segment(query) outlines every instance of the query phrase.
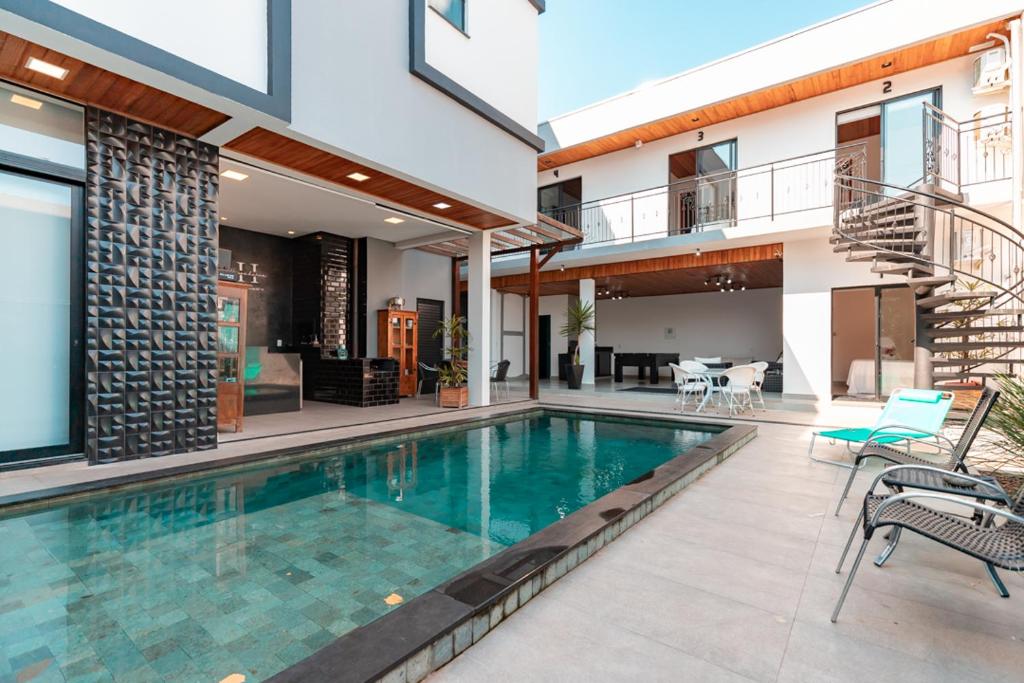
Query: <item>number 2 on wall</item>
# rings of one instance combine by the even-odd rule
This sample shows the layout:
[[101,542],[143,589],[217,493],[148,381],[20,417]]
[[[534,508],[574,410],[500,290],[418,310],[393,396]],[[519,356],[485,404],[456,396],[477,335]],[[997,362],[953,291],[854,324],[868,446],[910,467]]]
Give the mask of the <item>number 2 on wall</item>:
[[883,81],[883,88],[882,92],[885,94],[891,93],[892,89],[892,82],[888,80]]

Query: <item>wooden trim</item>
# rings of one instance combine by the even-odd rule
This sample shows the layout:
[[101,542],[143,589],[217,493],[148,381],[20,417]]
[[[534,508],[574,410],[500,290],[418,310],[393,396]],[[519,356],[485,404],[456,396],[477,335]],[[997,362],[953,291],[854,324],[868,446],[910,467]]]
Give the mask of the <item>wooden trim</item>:
[[[551,236],[550,233],[544,233],[539,223],[543,223],[571,236],[583,239],[583,232],[578,228],[559,221],[543,214],[538,213],[538,224],[531,228],[545,235]],[[554,239],[563,239],[563,236],[555,236]]]
[[[597,264],[542,272],[538,275],[540,283],[576,281],[583,279],[595,279],[634,274],[691,268],[724,265],[781,259],[783,255],[783,243],[772,244],[721,250],[703,253],[699,256],[693,253],[604,264]],[[530,285],[530,273],[522,273],[513,275],[493,277],[491,285],[493,289],[504,289],[517,286],[521,287]]]
[[[449,221],[477,229],[490,229],[515,225],[513,221],[460,200],[442,194],[397,177],[352,161],[342,156],[257,126],[223,146],[228,149],[343,186],[358,192],[380,198],[396,205],[407,207],[444,221]],[[347,177],[355,171],[370,176],[366,181],[359,182]],[[449,209],[437,209],[433,205],[442,202],[449,204]]]
[[556,255],[561,251],[563,245],[558,244],[547,253],[541,260],[538,265],[538,269],[542,268]]
[[[521,229],[510,228],[502,231],[504,233],[513,235],[532,243],[537,244],[543,244],[544,240],[540,237],[525,232]],[[528,227],[525,229],[533,229]]]
[[[227,115],[177,96],[49,49],[0,30],[0,79],[4,79],[25,87],[56,96],[84,105],[90,105],[177,132],[190,137],[199,137],[230,119]],[[24,66],[31,56],[69,70],[67,76],[60,80],[29,70]]]
[[[953,33],[942,35],[894,50],[776,85],[663,118],[540,155],[538,159],[538,170],[543,171],[586,159],[630,148],[639,140],[647,143],[730,120],[885,78],[966,55],[971,46],[985,41],[988,33],[1006,33],[1006,19],[1000,19]],[[891,62],[891,67],[881,66]]]
[[[530,250],[530,268],[529,277],[530,281],[529,300],[529,394],[531,399],[539,399],[539,333],[538,329],[539,311],[539,271],[541,266],[538,262],[538,248],[533,246]],[[550,253],[546,258],[550,258]]]

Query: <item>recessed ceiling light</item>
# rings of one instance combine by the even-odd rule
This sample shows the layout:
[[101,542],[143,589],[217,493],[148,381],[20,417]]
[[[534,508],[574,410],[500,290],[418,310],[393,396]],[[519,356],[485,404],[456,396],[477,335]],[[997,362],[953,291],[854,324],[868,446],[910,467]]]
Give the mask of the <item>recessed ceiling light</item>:
[[359,172],[354,172],[347,175],[348,178],[358,182],[364,182],[371,177],[367,175]]
[[228,220],[226,216],[221,216],[220,219],[222,221],[224,221]]
[[893,66],[893,62],[891,61],[886,61],[881,65],[883,69],[887,68],[891,68]]
[[385,222],[392,224],[399,224],[404,222],[404,219],[403,219],[396,217],[390,217],[385,219]]
[[42,106],[43,102],[17,94],[12,94],[10,102],[30,108],[34,110],[39,110]]
[[293,235],[297,233],[293,230],[288,230],[286,234]]
[[445,202],[440,202],[433,204],[433,207],[440,210],[443,210],[451,208],[451,205]]
[[691,119],[692,122],[697,122],[699,121],[699,117],[697,116],[693,116]]
[[69,70],[31,56],[26,63],[27,68],[52,77],[63,80],[68,75]]
[[226,178],[237,181],[243,181],[249,177],[248,175],[234,170],[225,170],[221,175]]

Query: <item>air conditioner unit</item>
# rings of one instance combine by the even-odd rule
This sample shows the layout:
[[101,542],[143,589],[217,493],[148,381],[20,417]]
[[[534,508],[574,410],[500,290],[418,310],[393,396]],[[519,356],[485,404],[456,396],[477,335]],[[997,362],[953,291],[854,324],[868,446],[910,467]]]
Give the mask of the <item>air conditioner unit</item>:
[[1004,104],[994,104],[983,107],[974,113],[973,117],[974,137],[978,144],[988,148],[1007,150],[1011,147],[1011,134],[1010,111],[1008,106]]
[[999,91],[1009,86],[1010,80],[1010,64],[1004,47],[998,47],[987,50],[978,56],[974,62],[974,80],[972,91],[975,95],[979,95]]

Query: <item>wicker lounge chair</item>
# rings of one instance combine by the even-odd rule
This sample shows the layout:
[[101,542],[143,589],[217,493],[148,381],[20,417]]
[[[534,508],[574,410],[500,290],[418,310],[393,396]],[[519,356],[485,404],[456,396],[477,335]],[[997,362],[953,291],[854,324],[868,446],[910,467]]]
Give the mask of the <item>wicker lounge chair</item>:
[[[891,527],[890,546],[876,564],[884,563],[902,530],[909,530],[981,561],[1001,597],[1009,597],[1009,593],[997,573],[997,568],[1019,572],[1024,570],[1024,486],[1013,499],[991,480],[917,465],[899,465],[879,474],[874,480],[836,568],[836,574],[840,572],[858,529],[863,522],[864,538],[831,617],[832,623],[836,621],[873,534],[878,528]],[[875,494],[874,490],[885,477],[900,476],[904,478],[913,470],[931,471],[931,475],[942,476],[946,482],[945,492],[917,491],[892,494]],[[975,517],[969,518],[936,509],[925,503],[937,501],[968,508]],[[981,500],[993,501],[1006,507],[991,506]]]
[[[940,462],[919,456],[888,444],[870,440],[864,443],[856,457],[846,485],[834,511],[837,516],[850,490],[858,469],[864,461],[874,458],[895,464],[917,464],[939,468],[943,470],[967,472],[963,461],[999,396],[999,391],[986,387],[982,391],[978,401],[955,446],[946,438],[938,434],[927,434],[928,438],[934,439],[935,443],[928,443],[929,447],[934,448],[941,454],[946,456],[944,462]],[[906,438],[906,443],[919,443],[923,441],[922,437]]]
[[854,463],[843,462],[813,457],[813,451],[816,437],[820,436],[835,441],[845,441],[851,453],[856,453],[850,444],[872,441],[881,444],[905,443],[909,452],[910,439],[929,439],[940,430],[953,401],[953,393],[932,390],[896,389],[892,393],[874,426],[869,428],[852,428],[815,432],[812,436],[808,454],[811,459],[818,462],[852,468]]

